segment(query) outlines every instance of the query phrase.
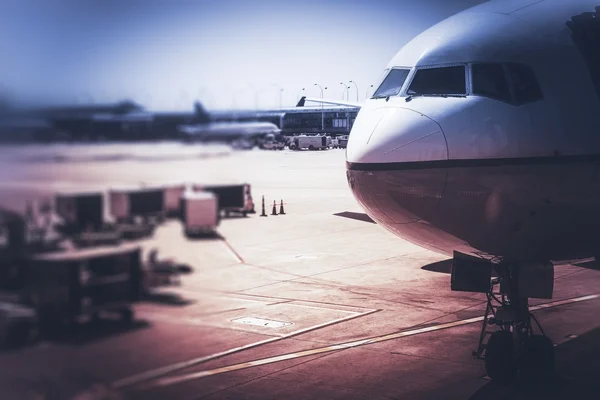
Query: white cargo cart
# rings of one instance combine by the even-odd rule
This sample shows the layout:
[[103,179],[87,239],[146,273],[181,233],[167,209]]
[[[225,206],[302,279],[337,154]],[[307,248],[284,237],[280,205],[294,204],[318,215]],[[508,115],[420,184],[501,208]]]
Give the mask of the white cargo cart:
[[185,191],[181,197],[181,215],[185,233],[187,236],[207,234],[215,234],[220,221],[218,198],[214,193],[202,191],[197,192],[191,191]]

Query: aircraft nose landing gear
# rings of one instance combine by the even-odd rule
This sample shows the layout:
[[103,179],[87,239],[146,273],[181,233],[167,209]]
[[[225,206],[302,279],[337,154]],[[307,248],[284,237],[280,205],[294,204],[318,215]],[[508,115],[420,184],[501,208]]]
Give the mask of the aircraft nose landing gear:
[[[528,297],[545,298],[552,298],[554,275],[552,264],[527,265],[500,263],[496,263],[455,252],[452,273],[452,290],[485,293],[487,297],[487,305],[483,320],[478,349],[472,354],[478,358],[483,359],[488,377],[497,382],[506,384],[521,379],[529,381],[547,379],[551,377],[554,371],[554,345],[546,335],[534,315],[529,312]],[[531,321],[534,320],[540,333],[535,334]],[[496,276],[492,277],[492,270]]]
[[[530,381],[547,379],[551,377],[554,370],[554,347],[552,341],[544,334],[543,330],[533,315],[528,310],[527,298],[519,298],[515,299],[503,295],[499,300],[494,293],[490,293],[488,300],[488,311],[483,323],[477,356],[484,359],[487,374],[492,380],[503,383],[510,383],[519,378]],[[531,322],[532,318],[535,321],[541,334],[534,334]],[[487,330],[490,325],[495,325],[501,329],[491,332]],[[486,344],[484,341],[487,334],[491,335]]]

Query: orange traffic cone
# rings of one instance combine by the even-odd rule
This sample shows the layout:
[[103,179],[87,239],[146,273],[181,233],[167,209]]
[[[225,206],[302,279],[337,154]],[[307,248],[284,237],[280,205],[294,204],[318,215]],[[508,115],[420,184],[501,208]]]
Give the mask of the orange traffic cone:
[[276,207],[276,203],[275,199],[273,203],[272,214],[270,215],[278,215],[277,212]]
[[265,208],[265,200],[263,195],[262,198],[262,212],[260,216],[263,217],[267,217],[266,211]]
[[281,200],[280,203],[280,209],[279,214],[281,215],[285,215],[284,207],[283,204],[283,200]]

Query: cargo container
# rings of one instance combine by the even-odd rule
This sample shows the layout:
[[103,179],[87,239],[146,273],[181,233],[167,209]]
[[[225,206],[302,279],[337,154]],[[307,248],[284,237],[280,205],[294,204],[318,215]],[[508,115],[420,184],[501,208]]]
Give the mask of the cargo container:
[[95,231],[100,230],[104,222],[104,194],[101,192],[73,192],[71,193],[64,192],[55,194],[55,206],[56,214],[63,219],[64,223],[63,229],[68,232],[72,233],[86,231]]
[[251,192],[251,185],[247,183],[241,184],[206,185],[193,185],[193,191],[208,191],[213,193],[217,196],[219,211],[226,216],[228,216],[232,213],[242,214],[244,216],[251,213],[255,213],[255,207]]
[[181,213],[185,234],[189,236],[196,234],[214,234],[219,224],[220,216],[217,197],[214,193],[201,191],[199,192],[191,191],[187,191],[182,194],[181,201]]
[[142,217],[162,215],[166,212],[164,188],[160,187],[135,187],[131,188],[125,188],[111,189],[109,193],[110,213],[119,222],[126,221],[130,221],[135,217]]
[[32,255],[25,263],[25,282],[23,292],[24,303],[34,308],[42,331],[55,332],[74,322],[82,315],[97,317],[101,311],[119,312],[126,322],[132,322],[134,314],[132,305],[140,299],[142,291],[141,247],[132,245],[115,246]]
[[180,200],[182,195],[186,189],[186,184],[169,184],[163,186],[164,190],[164,205],[166,214],[170,216],[178,216],[181,211],[180,205],[181,207]]

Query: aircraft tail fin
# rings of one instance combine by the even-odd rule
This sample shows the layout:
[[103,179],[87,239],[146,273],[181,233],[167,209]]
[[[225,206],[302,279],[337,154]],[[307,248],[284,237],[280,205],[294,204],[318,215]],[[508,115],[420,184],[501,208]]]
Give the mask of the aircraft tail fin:
[[306,96],[303,96],[298,102],[296,106],[297,107],[304,107],[306,99]]
[[194,109],[196,116],[197,119],[201,122],[209,122],[210,120],[210,116],[209,114],[204,107],[198,100],[194,104]]

